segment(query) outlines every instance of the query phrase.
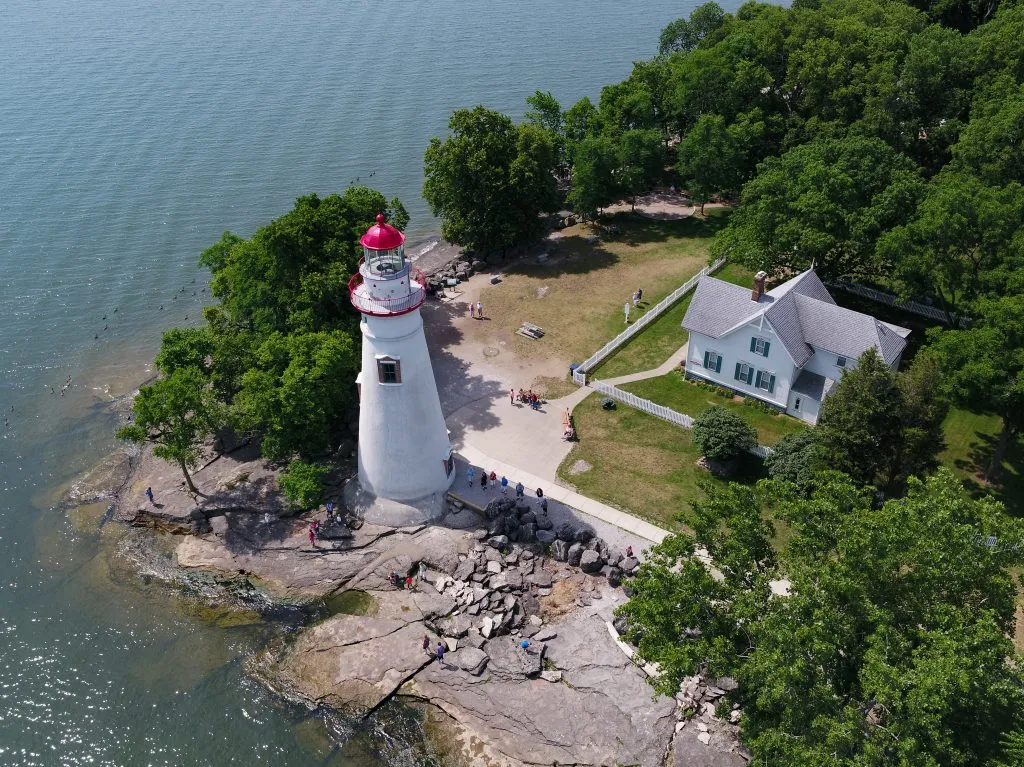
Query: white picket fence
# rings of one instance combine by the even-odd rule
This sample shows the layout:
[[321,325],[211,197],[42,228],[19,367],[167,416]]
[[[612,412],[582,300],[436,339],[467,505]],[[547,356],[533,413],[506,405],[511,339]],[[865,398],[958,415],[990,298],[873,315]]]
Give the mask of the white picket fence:
[[621,333],[607,343],[574,370],[573,379],[576,384],[581,386],[586,385],[586,376],[608,357],[639,333],[696,286],[700,278],[717,270],[725,263],[725,258],[721,258],[703,268],[689,280],[660,301]]
[[[667,407],[637,396],[634,394],[602,381],[596,380],[590,382],[589,386],[599,393],[637,409],[650,414],[684,428],[691,429],[695,420],[690,416],[673,410]],[[749,452],[764,460],[773,451],[768,446],[758,445]]]
[[[832,287],[841,289],[847,292],[912,313],[929,318],[948,325],[949,319],[946,312],[936,307],[911,300],[902,301],[896,296],[890,293],[854,283],[846,282],[831,283]],[[957,319],[958,325],[963,326],[970,324],[970,318],[961,317]]]

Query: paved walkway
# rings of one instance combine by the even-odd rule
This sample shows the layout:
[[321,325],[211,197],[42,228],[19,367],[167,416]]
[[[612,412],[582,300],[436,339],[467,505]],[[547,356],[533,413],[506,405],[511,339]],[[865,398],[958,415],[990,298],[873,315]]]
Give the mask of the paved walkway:
[[668,358],[663,364],[656,368],[649,370],[608,379],[595,379],[611,385],[617,385],[666,375],[679,367],[681,363],[685,361],[688,349],[688,344],[683,344],[679,349]]
[[[536,501],[535,489],[540,487],[549,501],[561,504],[640,538],[649,543],[660,543],[670,532],[657,526],[559,485],[554,484],[552,480],[542,478],[491,457],[470,446],[464,446],[459,452],[459,475],[453,487],[452,492],[476,505],[483,507],[497,492],[479,490],[479,477],[483,471],[495,473],[498,477],[505,476],[509,481],[509,494],[514,495],[514,485],[520,481],[526,489],[527,497]],[[467,487],[466,470],[469,465],[473,466],[476,473],[476,480],[473,487]]]

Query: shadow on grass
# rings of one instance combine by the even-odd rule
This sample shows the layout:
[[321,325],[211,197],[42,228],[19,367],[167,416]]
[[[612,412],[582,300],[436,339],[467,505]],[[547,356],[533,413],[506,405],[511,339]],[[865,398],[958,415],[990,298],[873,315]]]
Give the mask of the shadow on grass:
[[970,443],[966,457],[956,459],[952,462],[956,468],[970,476],[963,478],[964,486],[975,496],[991,495],[1004,504],[1008,513],[1015,517],[1024,517],[1024,450],[1019,439],[1011,443],[1007,450],[998,484],[989,486],[984,480],[984,473],[990,464],[999,435],[975,431],[974,436],[975,440]]

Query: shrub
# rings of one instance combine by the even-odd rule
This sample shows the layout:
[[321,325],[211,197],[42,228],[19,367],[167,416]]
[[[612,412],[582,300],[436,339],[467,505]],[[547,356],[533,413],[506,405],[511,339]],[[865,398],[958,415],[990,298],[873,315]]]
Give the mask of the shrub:
[[286,498],[291,505],[296,508],[306,509],[318,506],[323,497],[324,485],[324,479],[329,470],[327,466],[307,463],[298,459],[292,461],[279,477],[279,483]]
[[713,406],[703,411],[694,421],[693,432],[693,442],[705,457],[711,460],[726,461],[737,458],[747,451],[755,447],[757,443],[757,432],[739,416],[721,407]]
[[816,474],[823,466],[822,453],[813,430],[807,430],[784,436],[773,446],[772,453],[765,458],[764,464],[772,478],[792,483],[805,491],[809,490]]

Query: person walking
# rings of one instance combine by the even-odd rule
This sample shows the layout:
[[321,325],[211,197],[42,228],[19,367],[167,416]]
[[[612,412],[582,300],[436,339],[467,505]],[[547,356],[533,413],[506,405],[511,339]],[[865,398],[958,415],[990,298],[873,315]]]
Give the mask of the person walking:
[[414,586],[414,581],[412,575],[408,575],[405,579],[404,585],[406,590],[412,591]]
[[329,499],[326,503],[326,509],[329,519],[334,513],[334,502]]
[[150,503],[155,505],[154,495],[151,487],[146,487],[145,494],[150,502]]
[[525,489],[521,481],[516,483],[515,489],[517,498],[524,498]]
[[469,307],[470,315],[471,319],[476,317],[475,310],[475,304],[471,301],[470,300]]
[[467,468],[467,473],[468,487],[472,488],[474,482],[475,474],[475,469],[471,466]]
[[544,495],[542,488],[538,487],[536,490],[536,495],[538,499],[543,499]]
[[495,472],[491,471],[489,475],[489,483],[490,489],[494,489],[497,484],[497,476]]
[[444,656],[445,650],[445,646],[443,642],[439,641],[437,645],[436,651],[436,655],[439,663],[443,663]]
[[477,319],[484,319],[483,309],[483,304],[479,300],[476,304]]
[[428,572],[426,562],[421,560],[418,565],[417,578],[420,583],[424,582],[426,580]]
[[314,531],[311,527],[308,532],[308,537],[312,548],[316,549],[317,548]]
[[487,472],[482,470],[480,484],[481,490],[486,492],[487,488],[488,478]]
[[431,653],[431,642],[429,636],[426,634],[424,634],[422,642],[422,648],[425,653],[429,656]]
[[515,401],[515,391],[514,387],[509,389],[511,390],[509,392],[510,396],[510,405],[514,405]]
[[642,288],[638,287],[636,293],[636,303],[639,304],[643,297],[643,292]]

